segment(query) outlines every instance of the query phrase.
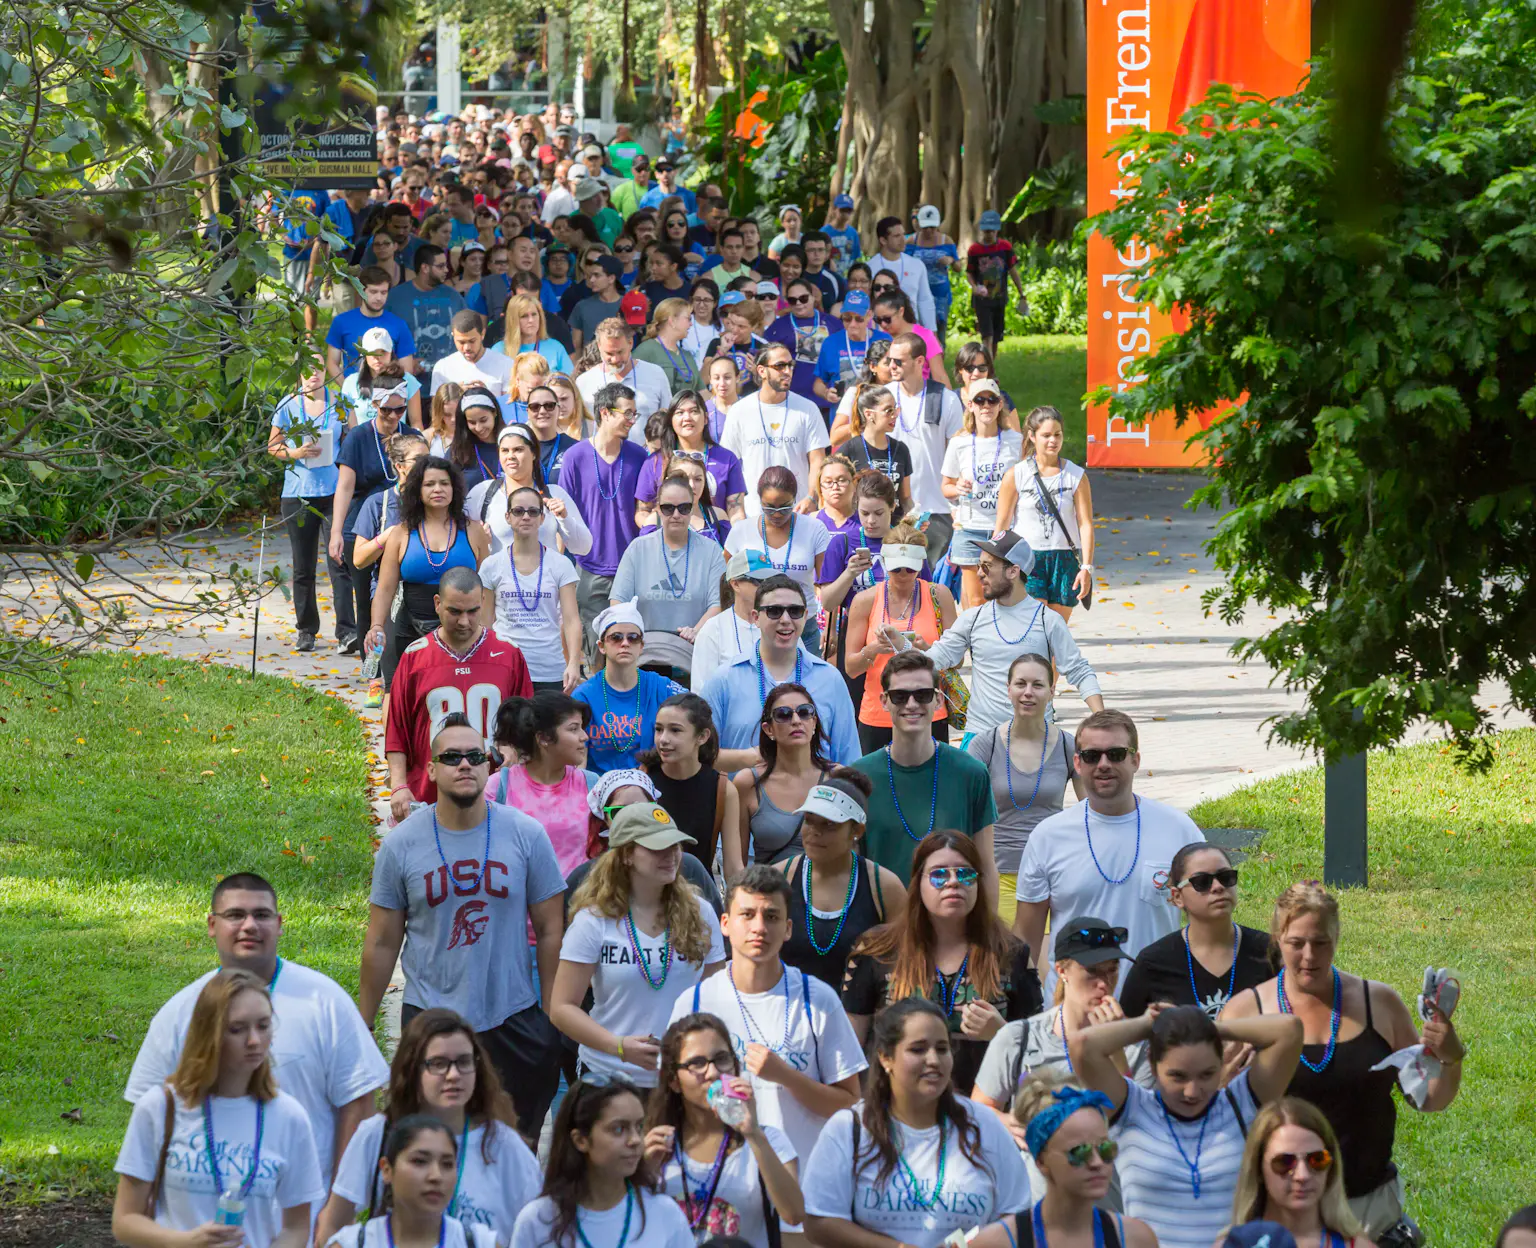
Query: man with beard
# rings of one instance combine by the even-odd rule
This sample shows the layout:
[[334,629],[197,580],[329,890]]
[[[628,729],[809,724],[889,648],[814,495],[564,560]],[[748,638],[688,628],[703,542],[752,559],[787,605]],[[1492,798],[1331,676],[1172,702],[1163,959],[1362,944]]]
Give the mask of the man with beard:
[[407,325],[416,349],[419,376],[430,378],[433,369],[439,360],[453,353],[452,322],[455,315],[464,309],[464,300],[453,287],[447,284],[449,273],[447,252],[432,244],[423,244],[416,252],[415,275],[411,281],[394,287],[387,297],[385,307]]
[[[420,810],[386,834],[376,854],[370,897],[370,917],[361,961],[359,1010],[371,1028],[403,947],[404,996],[402,1026],[425,1008],[453,1009],[471,1023],[512,1098],[522,1130],[536,1140],[559,1081],[559,1039],[547,1016],[548,994],[558,965],[565,883],[548,836],[538,821],[508,805],[487,802],[483,794],[491,770],[482,730],[459,711],[445,717],[431,740],[431,770],[437,793],[436,805]],[[530,921],[537,941],[533,959],[526,952],[526,930]]]

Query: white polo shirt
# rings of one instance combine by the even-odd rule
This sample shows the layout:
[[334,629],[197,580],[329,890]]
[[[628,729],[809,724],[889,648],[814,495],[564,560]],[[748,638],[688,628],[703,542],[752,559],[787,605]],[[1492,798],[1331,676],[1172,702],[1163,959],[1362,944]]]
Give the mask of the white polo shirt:
[[589,410],[596,415],[594,399],[598,391],[608,384],[617,382],[629,387],[635,394],[637,415],[628,440],[644,445],[645,441],[645,427],[648,417],[659,409],[667,407],[672,403],[672,391],[665,372],[657,366],[641,360],[632,360],[629,371],[621,375],[602,362],[577,376],[576,384]]

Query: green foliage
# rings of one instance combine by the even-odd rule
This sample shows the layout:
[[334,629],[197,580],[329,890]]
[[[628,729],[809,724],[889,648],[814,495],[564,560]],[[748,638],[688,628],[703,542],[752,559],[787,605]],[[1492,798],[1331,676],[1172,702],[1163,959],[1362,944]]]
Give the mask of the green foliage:
[[[11,769],[0,808],[0,1029],[7,1059],[0,1066],[0,1160],[13,1194],[110,1191],[113,1162],[131,1107],[121,1098],[131,1064],[151,1018],[164,1001],[214,963],[205,923],[211,884],[234,869],[255,871],[275,883],[286,922],[282,952],[355,987],[373,845],[364,743],[358,719],[343,702],[271,676],[253,678],[237,669],[104,652],[66,663],[52,688],[0,676],[0,711],[8,741],[44,765]],[[60,1118],[74,1107],[82,1110],[79,1124]]]
[[1052,165],[1045,167],[1029,177],[1002,214],[1005,222],[1020,222],[1034,214],[1062,208],[1081,212],[1086,205],[1087,187],[1087,165],[1075,151]]
[[[1019,248],[1017,257],[1029,304],[1028,314],[1020,314],[1012,287],[1005,316],[1005,330],[1008,335],[1082,334],[1086,331],[1087,299],[1086,259],[1081,246],[1061,241]],[[951,277],[954,296],[949,321],[951,339],[956,333],[975,336],[976,326],[969,284]]]
[[[1063,415],[1065,440],[1061,454],[1079,463],[1086,462],[1086,414],[1083,399],[1087,386],[1086,337],[1065,335],[1007,336],[1000,345],[996,366],[999,383],[1024,413],[1039,405],[1054,406]],[[971,335],[957,336],[953,330],[948,334],[949,361]]]
[[1306,692],[1304,707],[1275,725],[1280,738],[1329,753],[1398,741],[1415,720],[1437,723],[1480,765],[1488,716],[1475,694],[1487,680],[1507,680],[1517,706],[1536,709],[1536,513],[1536,342],[1536,102],[1528,89],[1536,68],[1536,10],[1497,3],[1469,22],[1449,51],[1425,54],[1399,84],[1387,119],[1386,144],[1396,167],[1397,195],[1368,234],[1338,223],[1335,179],[1361,173],[1334,167],[1330,69],[1323,64],[1301,94],[1270,103],[1218,90],[1185,119],[1190,132],[1137,137],[1144,149],[1126,171],[1140,191],[1094,222],[1124,256],[1143,239],[1153,249],[1141,289],[1162,308],[1182,305],[1190,324],[1144,361],[1145,382],[1120,396],[1100,392],[1116,413],[1136,422],[1159,410],[1221,414],[1199,437],[1211,459],[1211,482],[1194,501],[1226,512],[1209,547],[1229,579],[1206,599],[1229,622],[1255,607],[1281,621],[1238,649],[1273,666],[1286,686]]

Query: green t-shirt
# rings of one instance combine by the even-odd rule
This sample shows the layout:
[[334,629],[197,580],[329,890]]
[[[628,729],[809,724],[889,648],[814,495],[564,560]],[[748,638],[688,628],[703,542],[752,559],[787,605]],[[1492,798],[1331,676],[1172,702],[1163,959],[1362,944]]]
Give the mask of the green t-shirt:
[[609,161],[616,170],[627,179],[632,175],[632,163],[635,157],[645,152],[643,146],[632,140],[609,144],[607,150]]
[[[865,855],[896,873],[904,882],[909,881],[913,851],[930,829],[929,812],[933,811],[932,830],[956,830],[972,836],[995,822],[997,814],[987,767],[971,755],[948,744],[938,743],[934,760],[914,768],[891,763],[886,749],[865,756],[852,765],[870,777],[875,789],[869,802]],[[936,811],[933,802],[935,765],[937,769]],[[892,779],[901,813],[892,799]],[[902,815],[911,834],[903,828]]]
[[605,206],[596,213],[593,219],[599,235],[610,248],[623,228],[624,219],[614,208]]

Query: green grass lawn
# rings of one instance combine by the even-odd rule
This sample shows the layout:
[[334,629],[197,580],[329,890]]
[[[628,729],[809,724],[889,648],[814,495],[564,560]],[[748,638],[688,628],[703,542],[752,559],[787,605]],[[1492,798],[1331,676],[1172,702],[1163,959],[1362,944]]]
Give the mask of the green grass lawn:
[[[110,1190],[116,1183],[111,1169],[131,1107],[120,1096],[140,1041],[158,1006],[214,962],[205,927],[210,888],[219,877],[236,870],[255,870],[276,884],[287,927],[281,951],[355,988],[371,866],[372,820],[366,793],[366,749],[358,718],[345,704],[273,677],[251,678],[236,669],[117,654],[98,654],[71,662],[53,690],[0,678],[0,733],[10,747],[0,811],[0,1168],[9,1198]],[[83,1117],[78,1125],[59,1116],[78,1107]]]
[[[1536,1136],[1536,1024],[1530,993],[1536,938],[1532,901],[1536,859],[1536,730],[1501,735],[1492,773],[1479,778],[1456,771],[1447,748],[1432,743],[1370,757],[1370,888],[1342,891],[1341,969],[1392,984],[1411,1006],[1425,967],[1450,965],[1460,972],[1465,993],[1455,1019],[1469,1049],[1460,1097],[1442,1114],[1420,1114],[1399,1103],[1396,1157],[1408,1190],[1408,1207],[1436,1248],[1468,1248],[1489,1243],[1507,1214],[1533,1200],[1528,1145]],[[1246,827],[1266,830],[1260,851],[1245,865],[1239,921],[1268,930],[1271,900],[1291,881],[1322,877],[1323,772],[1312,769],[1261,783],[1190,811],[1201,827]]]
[[[1000,348],[997,370],[1000,383],[1013,399],[1023,415],[1035,406],[1052,405],[1062,413],[1065,424],[1064,456],[1080,464],[1086,462],[1086,415],[1082,400],[1086,388],[1086,337],[1051,335],[1005,337]],[[951,345],[960,345],[952,335]],[[949,361],[953,377],[952,354]]]

